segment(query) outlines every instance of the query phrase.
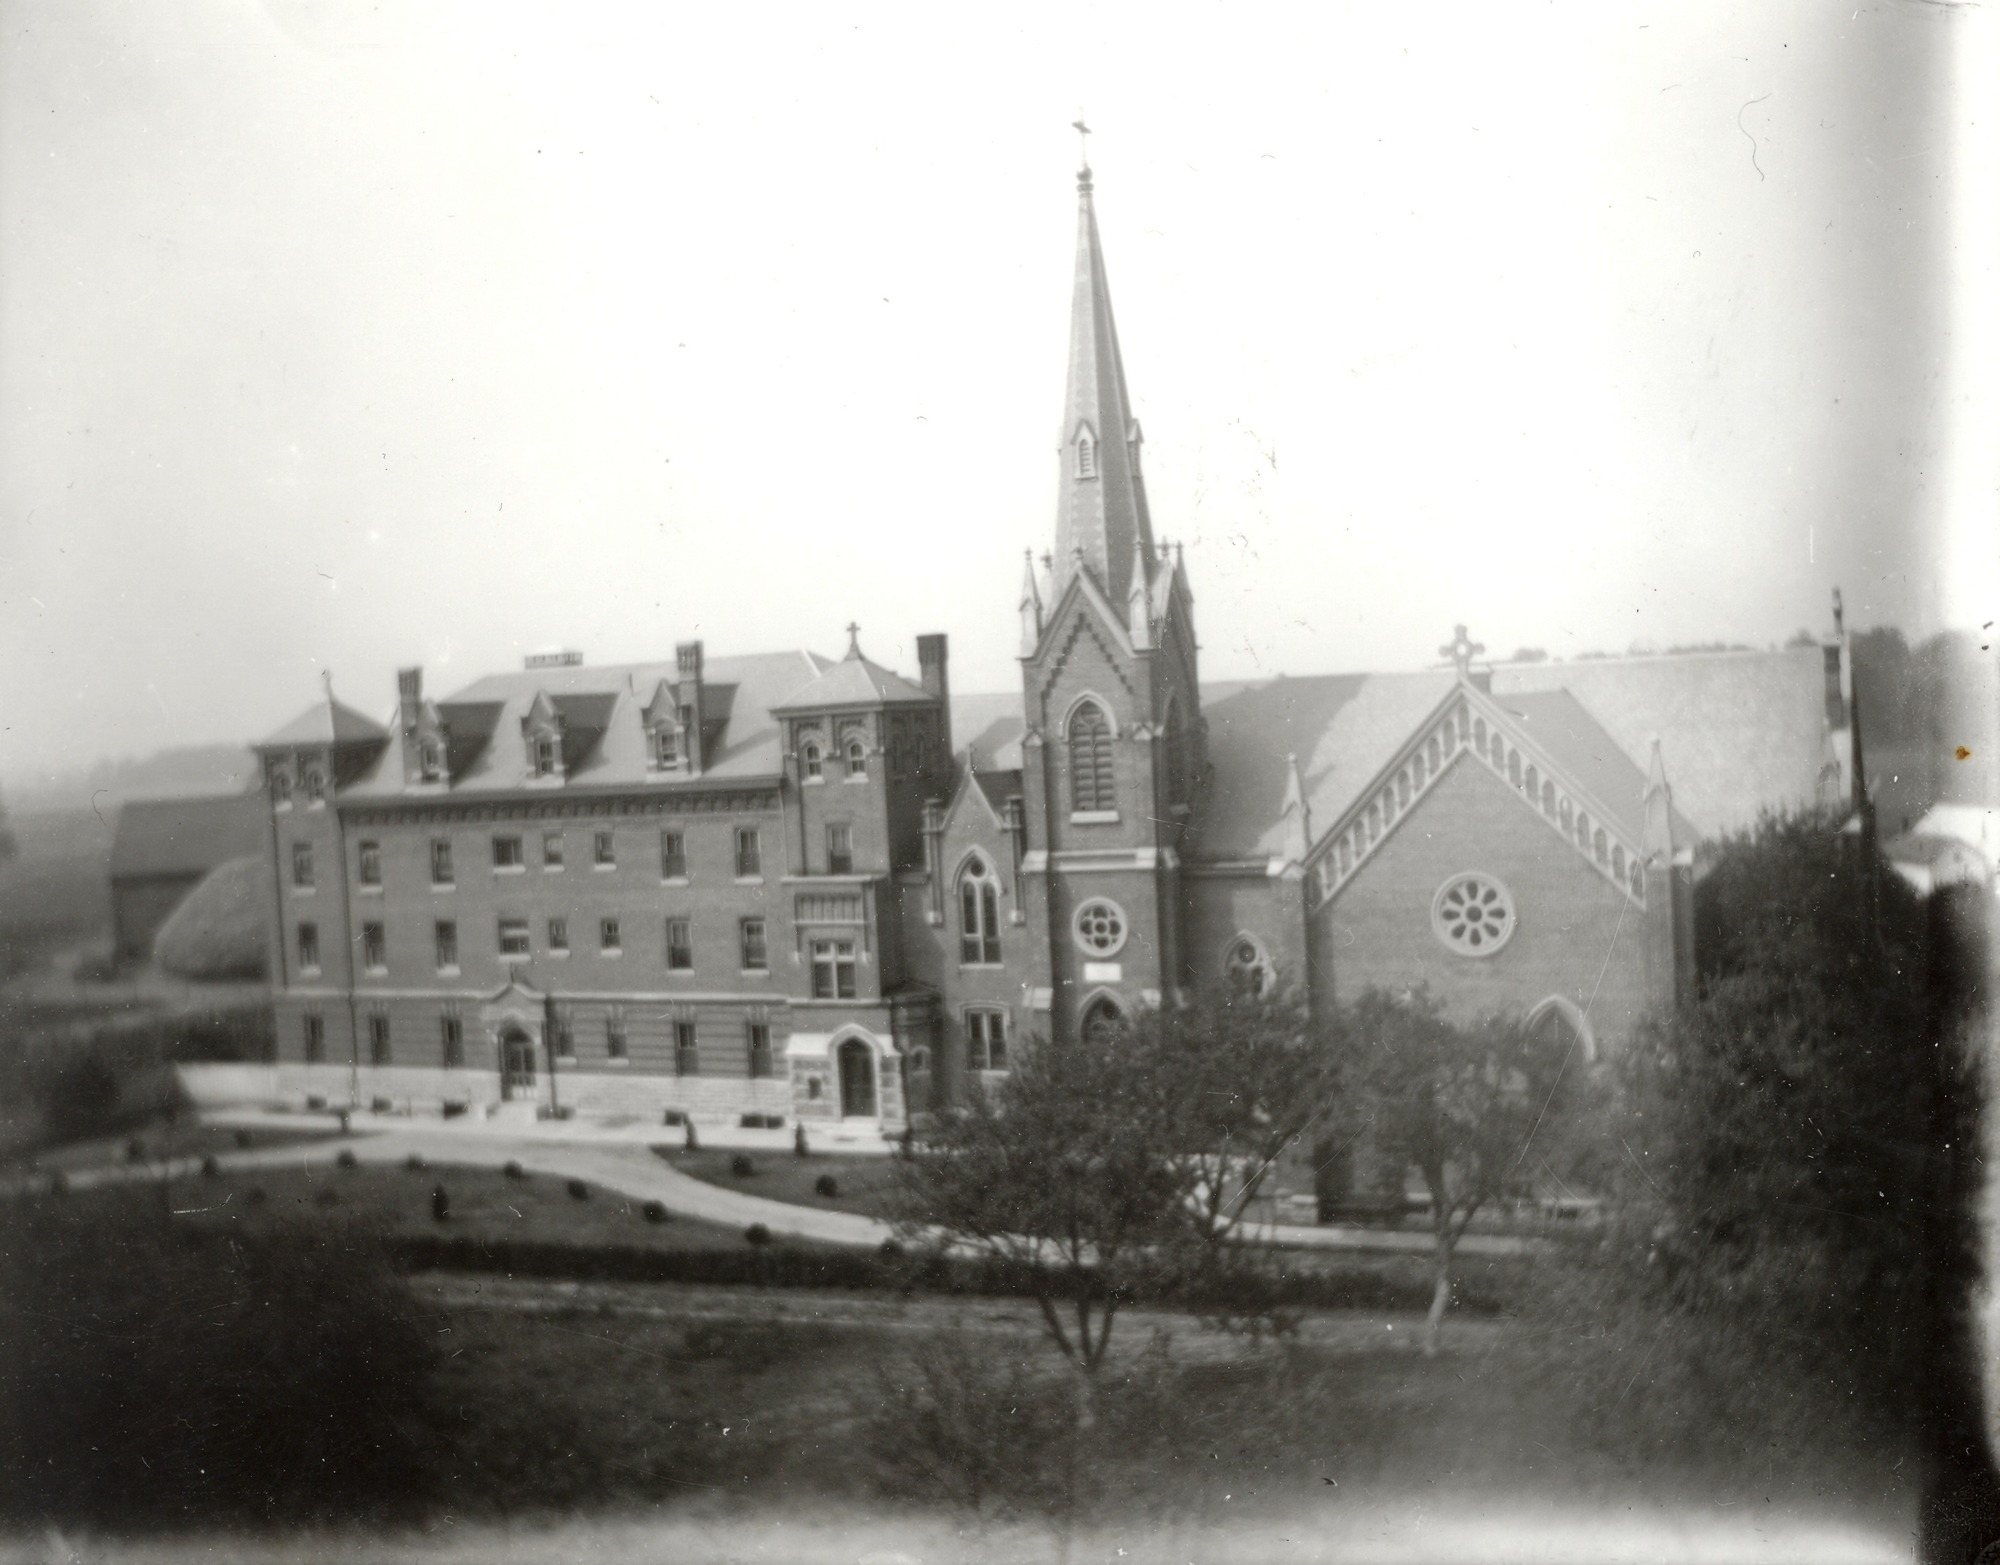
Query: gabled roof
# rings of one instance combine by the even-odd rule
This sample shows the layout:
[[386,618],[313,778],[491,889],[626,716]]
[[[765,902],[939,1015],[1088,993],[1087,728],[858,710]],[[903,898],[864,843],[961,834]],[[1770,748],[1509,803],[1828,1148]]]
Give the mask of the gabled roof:
[[119,810],[110,859],[111,879],[157,876],[203,875],[228,860],[263,853],[266,847],[265,802],[260,792],[233,795],[130,801]]
[[327,694],[258,745],[260,750],[387,740],[390,736],[387,728]]
[[951,724],[954,742],[961,754],[971,752],[975,771],[1018,772],[1022,764],[1022,740],[1026,732],[1019,692],[963,694],[955,691],[950,696]]

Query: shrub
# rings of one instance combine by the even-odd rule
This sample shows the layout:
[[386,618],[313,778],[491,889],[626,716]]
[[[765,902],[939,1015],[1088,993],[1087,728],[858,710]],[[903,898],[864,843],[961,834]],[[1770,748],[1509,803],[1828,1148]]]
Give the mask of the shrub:
[[146,1150],[142,1141],[136,1137],[128,1139],[125,1148],[125,1158],[128,1163],[139,1163],[144,1161],[146,1157]]
[[203,1176],[211,1178],[220,1177],[222,1170],[216,1155],[208,1154],[201,1159],[200,1170]]
[[420,1153],[412,1152],[406,1159],[405,1166],[409,1171],[416,1172],[424,1171],[427,1166],[426,1161]]
[[686,1151],[692,1152],[700,1149],[699,1139],[694,1122],[691,1117],[685,1120],[685,1134],[684,1145]]
[[803,1158],[809,1156],[809,1144],[806,1129],[803,1122],[799,1122],[795,1126],[793,1149],[796,1156]]
[[685,1117],[681,1110],[669,1108],[664,1110],[662,1124],[669,1127],[681,1125],[685,1122]]
[[434,1219],[441,1222],[449,1219],[450,1209],[450,1199],[446,1188],[440,1183],[435,1185],[431,1194],[431,1209]]
[[836,1178],[831,1173],[820,1175],[815,1181],[814,1190],[820,1197],[830,1199],[836,1197],[838,1193],[838,1184]]
[[756,1171],[753,1160],[746,1154],[738,1153],[731,1158],[730,1167],[732,1175],[739,1178],[745,1178],[753,1176]]
[[521,1163],[516,1160],[509,1160],[503,1167],[503,1175],[507,1178],[513,1180],[525,1180],[528,1176]]
[[252,1145],[254,1139],[251,1132],[245,1128],[237,1128],[232,1136],[236,1146],[241,1149],[247,1149]]
[[441,1116],[446,1119],[464,1116],[469,1111],[469,1104],[462,1101],[446,1101],[441,1106]]
[[358,1158],[355,1152],[349,1148],[342,1148],[337,1155],[336,1163],[339,1168],[345,1171],[351,1171],[358,1167]]
[[50,1194],[56,1196],[63,1196],[69,1193],[70,1186],[67,1177],[60,1171],[56,1171],[50,1177],[48,1188]]
[[306,1109],[311,1112],[323,1112],[327,1106],[327,1101],[325,1097],[320,1095],[308,1095],[305,1100]]
[[590,1187],[587,1182],[579,1178],[570,1178],[566,1184],[567,1193],[572,1199],[580,1201],[588,1200],[590,1196]]
[[669,1218],[668,1210],[662,1202],[656,1199],[646,1201],[642,1207],[642,1215],[647,1222],[657,1224],[666,1222]]
[[903,1259],[905,1252],[903,1247],[894,1237],[882,1240],[877,1252],[880,1258],[885,1262],[893,1264]]
[[761,1222],[751,1224],[745,1231],[746,1242],[754,1247],[764,1247],[772,1244],[772,1235],[768,1227]]
[[329,1186],[321,1189],[315,1194],[315,1203],[323,1207],[330,1207],[338,1204],[339,1195],[337,1190]]
[[161,1222],[155,1202],[138,1191],[119,1191],[92,1202],[87,1217],[40,1202],[0,1202],[0,1252],[8,1256],[9,1309],[0,1316],[0,1362],[5,1364],[6,1416],[0,1419],[0,1514],[12,1530],[28,1527],[150,1528],[221,1515],[290,1526],[318,1524],[405,1493],[422,1458],[415,1419],[437,1341],[436,1323],[368,1245],[326,1245],[319,1236],[226,1233]]
[[375,1097],[371,1099],[370,1112],[377,1115],[386,1115],[393,1112],[394,1105],[392,1099],[385,1097]]

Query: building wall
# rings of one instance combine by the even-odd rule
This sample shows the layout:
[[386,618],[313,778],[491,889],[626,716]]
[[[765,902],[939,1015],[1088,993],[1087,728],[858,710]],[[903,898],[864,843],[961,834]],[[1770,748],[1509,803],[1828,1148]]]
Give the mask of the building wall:
[[1262,945],[1282,982],[1298,993],[1311,993],[1303,887],[1297,875],[1272,875],[1261,868],[1223,874],[1215,871],[1184,873],[1186,957],[1182,986],[1198,992],[1224,983],[1226,953],[1239,934],[1248,934]]
[[[1460,1022],[1501,1011],[1522,1011],[1548,995],[1564,995],[1586,1009],[1600,1044],[1616,1047],[1645,1009],[1644,911],[1602,877],[1509,788],[1464,753],[1327,905],[1311,918],[1315,966],[1349,998],[1371,985],[1394,990],[1425,983]],[[1501,880],[1515,899],[1518,923],[1510,941],[1493,957],[1464,957],[1447,948],[1433,933],[1430,908],[1441,885],[1455,874],[1477,870]]]

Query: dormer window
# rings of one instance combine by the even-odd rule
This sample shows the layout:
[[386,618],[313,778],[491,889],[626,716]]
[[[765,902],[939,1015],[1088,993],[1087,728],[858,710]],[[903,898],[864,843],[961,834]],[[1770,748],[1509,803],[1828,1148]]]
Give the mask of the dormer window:
[[442,775],[442,756],[440,746],[433,740],[424,740],[418,746],[418,767],[420,780],[426,782],[439,781]]
[[672,728],[663,726],[655,731],[654,756],[655,765],[661,769],[671,769],[678,765],[679,751],[677,734]]
[[1076,443],[1076,476],[1080,479],[1091,479],[1097,477],[1097,469],[1094,438],[1086,427],[1079,432]]
[[805,780],[811,782],[824,781],[824,766],[822,750],[818,741],[808,739],[801,748],[802,773]]
[[317,768],[308,768],[304,775],[304,793],[309,804],[318,805],[323,803],[325,790],[323,776]]
[[555,775],[558,771],[559,755],[557,743],[552,737],[539,737],[534,742],[533,770],[537,778]]

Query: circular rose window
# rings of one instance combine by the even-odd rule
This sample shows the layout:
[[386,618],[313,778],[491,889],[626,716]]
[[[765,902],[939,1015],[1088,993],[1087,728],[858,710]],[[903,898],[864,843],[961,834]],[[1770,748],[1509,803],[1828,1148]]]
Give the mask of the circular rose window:
[[1078,908],[1074,920],[1075,939],[1082,950],[1095,957],[1109,957],[1121,949],[1127,937],[1127,924],[1122,908],[1107,899],[1097,898],[1086,902]]
[[1435,896],[1432,912],[1434,932],[1447,947],[1464,956],[1489,956],[1499,952],[1515,930],[1516,916],[1512,897],[1502,884],[1486,874],[1462,874],[1447,881]]

